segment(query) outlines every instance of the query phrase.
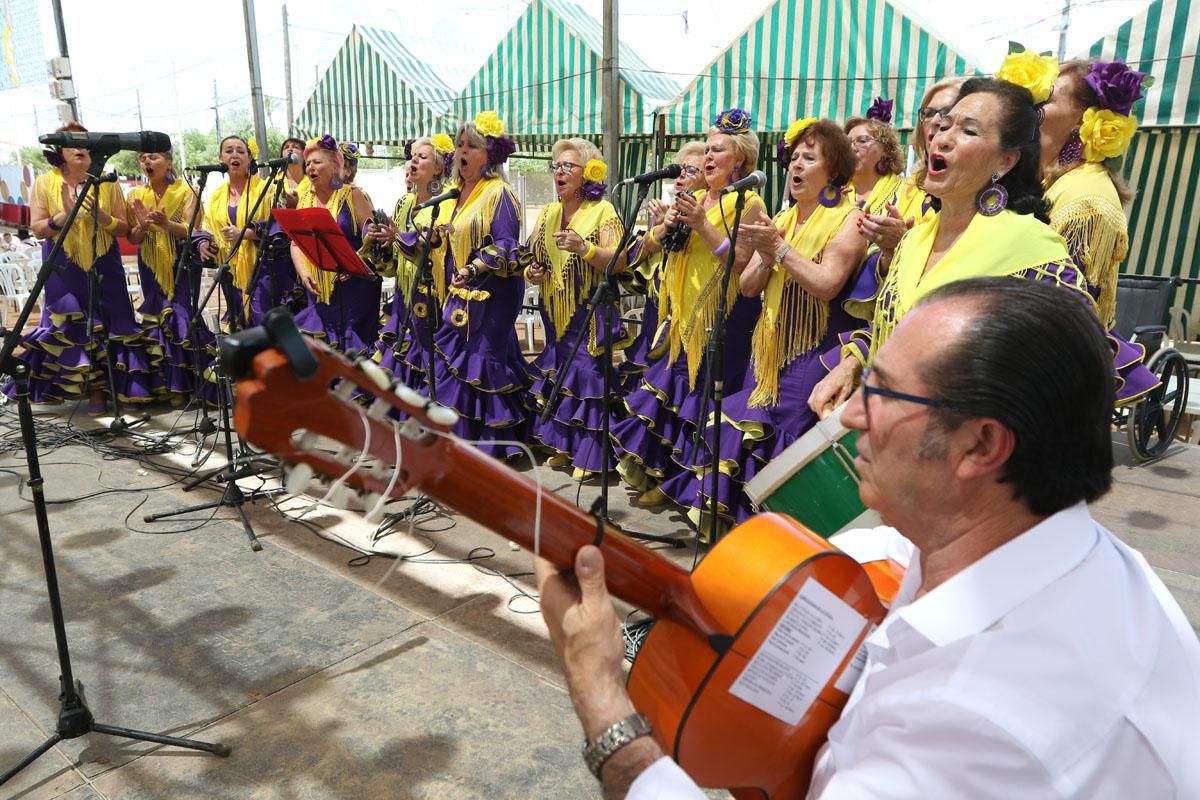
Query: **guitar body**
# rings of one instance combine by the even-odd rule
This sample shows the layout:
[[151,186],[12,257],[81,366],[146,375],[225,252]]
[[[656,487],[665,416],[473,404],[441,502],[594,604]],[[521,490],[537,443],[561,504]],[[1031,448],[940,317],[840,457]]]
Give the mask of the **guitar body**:
[[726,630],[734,632],[733,646],[719,654],[689,628],[664,619],[655,624],[642,646],[630,674],[628,689],[636,707],[651,719],[660,745],[700,785],[731,788],[737,798],[800,798],[806,793],[815,756],[849,696],[832,686],[871,627],[866,624],[832,679],[796,726],[790,725],[733,695],[730,690],[807,580],[816,580],[859,612],[872,626],[882,620],[884,612],[861,566],[785,516],[765,513],[746,521],[724,537],[700,563],[691,576],[698,595]]

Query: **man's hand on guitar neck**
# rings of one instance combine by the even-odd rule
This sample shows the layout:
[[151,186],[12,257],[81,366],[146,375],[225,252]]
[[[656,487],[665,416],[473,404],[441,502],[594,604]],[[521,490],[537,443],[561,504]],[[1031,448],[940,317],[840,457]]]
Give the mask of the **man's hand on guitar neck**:
[[[569,692],[589,743],[615,723],[632,714],[635,710],[626,690],[623,663],[624,651],[618,618],[605,584],[603,557],[598,548],[588,545],[580,549],[576,556],[574,571],[560,571],[549,561],[535,556],[535,569],[541,602],[541,609],[568,683]],[[652,737],[644,736],[621,748],[604,764],[601,775],[606,798],[624,797],[633,780],[664,754]]]

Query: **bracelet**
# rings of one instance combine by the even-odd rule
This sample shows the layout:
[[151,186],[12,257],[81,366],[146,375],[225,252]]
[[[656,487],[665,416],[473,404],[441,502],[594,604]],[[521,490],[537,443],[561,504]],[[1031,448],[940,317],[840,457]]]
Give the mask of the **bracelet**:
[[99,226],[109,234],[113,234],[116,229],[118,222],[115,216],[110,215],[110,219],[108,223],[104,223]]
[[470,277],[473,279],[477,277],[479,273],[478,267],[474,263],[469,263],[466,268],[470,274]]
[[655,226],[651,226],[648,231],[647,237],[650,242],[661,250],[661,243],[654,234]]
[[603,765],[622,748],[637,739],[652,733],[653,729],[648,719],[642,713],[634,713],[612,725],[584,747],[583,756],[586,764],[594,776],[599,780]]
[[585,252],[581,257],[584,261],[590,262],[596,253],[597,249],[596,244],[588,243],[588,248]]
[[54,216],[52,213],[47,219],[47,223],[49,227],[52,231],[61,231],[62,227],[55,222]]
[[717,257],[725,255],[728,250],[730,245],[730,241],[727,236],[713,252]]
[[781,240],[774,253],[774,264],[781,264],[784,259],[792,249],[791,245],[785,240]]

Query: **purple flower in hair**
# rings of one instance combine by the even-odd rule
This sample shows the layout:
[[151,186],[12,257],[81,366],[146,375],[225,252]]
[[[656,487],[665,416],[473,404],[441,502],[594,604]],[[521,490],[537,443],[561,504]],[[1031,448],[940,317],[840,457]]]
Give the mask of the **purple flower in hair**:
[[715,116],[712,124],[724,134],[737,134],[750,130],[752,119],[750,113],[740,108],[735,107],[724,111]]
[[49,164],[53,167],[60,168],[65,164],[65,160],[59,151],[55,149],[48,149],[43,150],[43,154]]
[[607,184],[602,182],[585,182],[580,190],[580,194],[583,200],[587,200],[594,201],[602,199],[607,189]]
[[875,98],[865,115],[867,119],[875,119],[887,124],[891,122],[893,113],[894,101],[879,96]]
[[443,175],[450,176],[453,166],[454,156],[454,152],[452,151],[444,155],[443,162]]
[[1118,61],[1111,62],[1095,62],[1084,79],[1098,97],[1097,108],[1106,109],[1122,115],[1129,115],[1135,102],[1143,96],[1143,83],[1146,77],[1145,73],[1130,69],[1125,63]]
[[503,136],[487,136],[486,138],[489,166],[495,166],[506,162],[510,155],[515,152],[516,148],[515,144],[510,138]]
[[330,134],[326,134],[317,139],[317,145],[322,148],[334,152],[338,152],[338,146],[336,141]]
[[787,170],[790,164],[791,152],[791,148],[786,138],[778,140],[776,156],[777,162],[783,170]]
[[406,161],[410,161],[413,156],[412,148],[415,140],[409,139],[404,141],[403,148],[404,157]]

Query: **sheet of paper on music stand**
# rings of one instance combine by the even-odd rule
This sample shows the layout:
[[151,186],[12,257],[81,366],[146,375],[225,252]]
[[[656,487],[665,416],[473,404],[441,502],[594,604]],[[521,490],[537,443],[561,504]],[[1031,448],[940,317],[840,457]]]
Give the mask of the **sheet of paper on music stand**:
[[316,267],[328,271],[341,271],[363,277],[373,277],[374,273],[360,258],[328,210],[323,208],[306,208],[302,209],[277,209],[272,213],[280,226]]

